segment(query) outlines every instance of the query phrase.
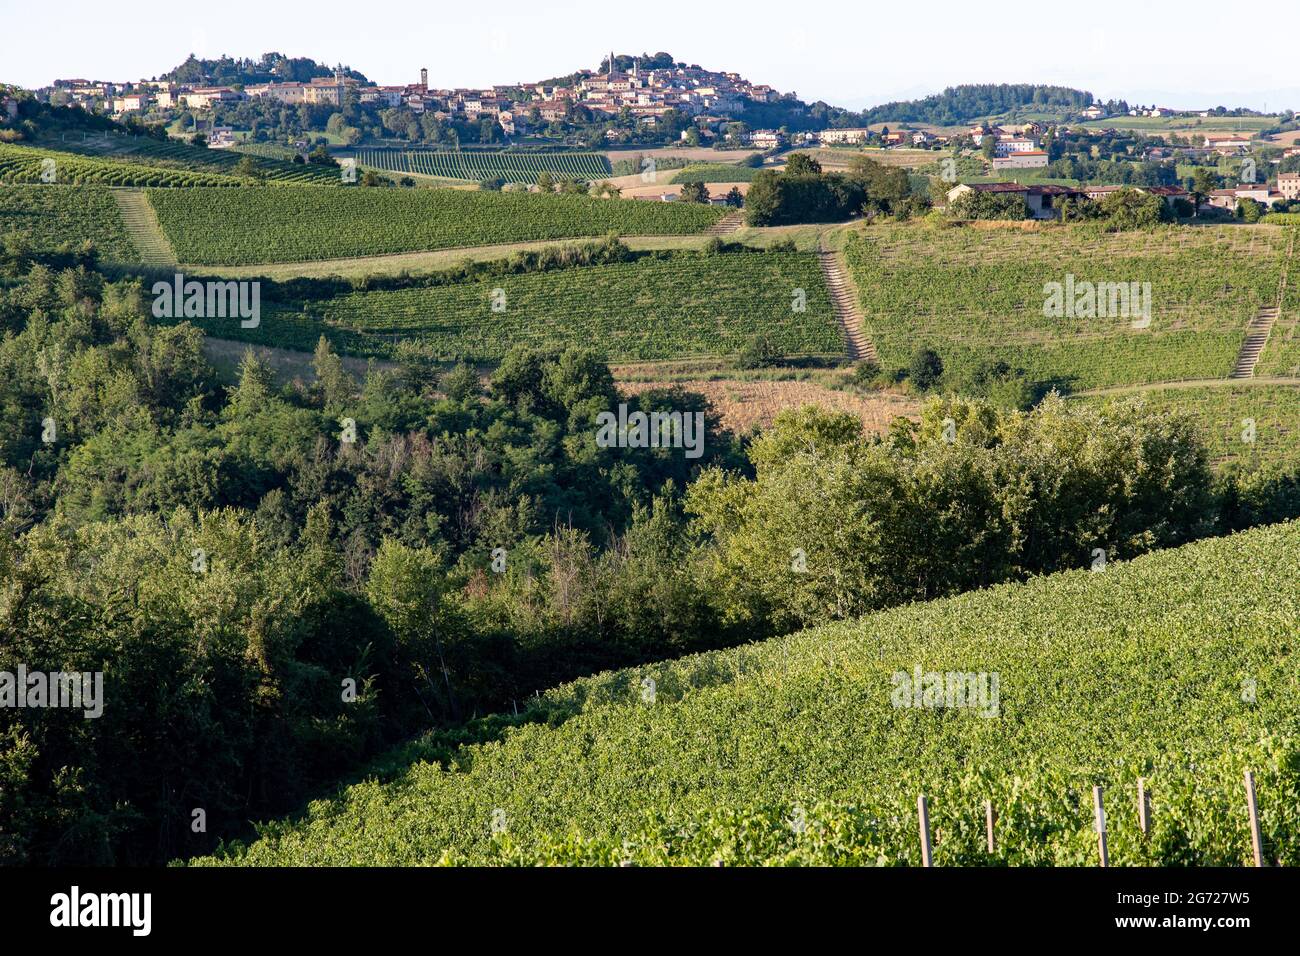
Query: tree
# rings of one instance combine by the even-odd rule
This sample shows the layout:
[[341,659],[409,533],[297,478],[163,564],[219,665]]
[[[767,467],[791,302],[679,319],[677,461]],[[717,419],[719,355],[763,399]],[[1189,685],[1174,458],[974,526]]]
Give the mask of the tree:
[[728,206],[734,208],[740,208],[744,206],[745,200],[743,195],[737,186],[733,186],[726,195],[725,200]]
[[319,339],[313,357],[313,367],[322,405],[328,411],[339,411],[352,399],[356,391],[356,383],[346,371],[340,358],[334,351],[327,338],[323,334]]
[[1197,213],[1204,200],[1218,187],[1218,177],[1206,167],[1196,167],[1192,179],[1192,192]]
[[416,680],[439,706],[444,716],[454,716],[458,713],[443,633],[447,631],[442,606],[446,586],[440,559],[428,548],[411,548],[386,537],[374,558],[366,586],[366,595],[371,605],[392,631],[400,657],[410,662]]
[[1103,217],[1112,231],[1120,231],[1152,227],[1172,218],[1169,208],[1161,197],[1145,193],[1132,189],[1122,189],[1104,196],[1100,204]]
[[807,153],[791,153],[787,158],[784,173],[788,176],[820,176],[822,172],[822,165]]
[[320,144],[315,147],[308,155],[307,162],[314,165],[338,167],[339,163],[331,155],[326,145]]
[[1005,192],[999,193],[971,190],[961,194],[948,205],[948,214],[951,218],[973,220],[1022,220],[1028,218],[1029,210],[1022,192]]
[[703,182],[688,182],[683,184],[680,196],[680,201],[690,203],[695,203],[700,204],[708,202],[710,197],[707,187]]
[[893,212],[910,197],[911,187],[906,169],[886,166],[866,156],[855,156],[850,164],[849,176],[861,182],[866,190],[866,205],[872,210],[884,212]]
[[922,348],[915,352],[909,364],[908,373],[909,378],[916,387],[923,391],[928,391],[934,388],[941,380],[944,370],[944,365],[938,354],[930,348]]

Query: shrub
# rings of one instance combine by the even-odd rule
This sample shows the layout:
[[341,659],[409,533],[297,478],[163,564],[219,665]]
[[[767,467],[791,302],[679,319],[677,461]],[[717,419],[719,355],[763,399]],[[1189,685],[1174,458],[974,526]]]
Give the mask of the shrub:
[[908,377],[915,386],[922,391],[929,391],[938,385],[944,372],[944,365],[939,355],[930,348],[922,348],[915,352],[908,366]]

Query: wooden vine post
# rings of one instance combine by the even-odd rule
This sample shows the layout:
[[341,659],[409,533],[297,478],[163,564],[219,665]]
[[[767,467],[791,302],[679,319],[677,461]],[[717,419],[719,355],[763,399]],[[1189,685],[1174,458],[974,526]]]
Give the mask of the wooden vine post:
[[1093,786],[1095,818],[1095,825],[1098,836],[1098,848],[1101,868],[1108,867],[1108,853],[1106,839],[1106,832],[1105,813],[1102,798],[1102,786]]
[[919,829],[923,867],[932,867],[932,850],[930,838],[928,810],[926,799],[924,795],[919,795],[917,801]]
[[1255,786],[1253,774],[1250,770],[1246,770],[1244,776],[1251,833],[1254,862],[1256,867],[1263,867],[1262,836],[1259,820]]

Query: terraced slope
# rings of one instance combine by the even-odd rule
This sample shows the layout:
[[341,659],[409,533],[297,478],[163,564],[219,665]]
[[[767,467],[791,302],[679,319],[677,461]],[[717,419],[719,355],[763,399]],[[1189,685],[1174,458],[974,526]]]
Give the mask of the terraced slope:
[[[227,861],[257,865],[488,863],[917,863],[916,797],[929,797],[936,864],[1095,864],[1091,786],[1106,788],[1111,864],[1246,864],[1251,851],[1241,780],[1246,767],[1256,774],[1266,859],[1272,864],[1300,864],[1300,704],[1295,675],[1300,612],[1300,524],[1292,523],[1161,552],[1096,572],[1076,571],[894,610],[760,644],[594,677],[544,693],[526,716],[491,719],[395,753],[374,778],[312,805],[302,819],[269,824],[251,848],[227,848]],[[1152,830],[1147,840],[1138,831],[1133,794],[1139,776],[1152,794]],[[981,680],[990,693],[967,706],[946,684],[948,672]],[[941,691],[917,701],[908,684],[917,672],[944,675]],[[990,856],[984,844],[984,800],[998,809],[997,850]]]

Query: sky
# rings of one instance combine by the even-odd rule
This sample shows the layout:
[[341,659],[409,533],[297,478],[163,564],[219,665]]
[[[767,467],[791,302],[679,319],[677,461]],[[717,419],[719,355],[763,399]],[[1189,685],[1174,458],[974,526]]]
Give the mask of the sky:
[[120,81],[152,77],[175,67],[192,52],[200,56],[258,56],[269,51],[348,65],[380,84],[414,83],[427,65],[432,87],[480,86],[542,79],[596,66],[611,47],[621,55],[666,50],[678,60],[740,74],[805,99],[854,108],[926,95],[960,83],[1009,82],[1056,84],[1085,89],[1100,97],[1179,108],[1238,106],[1300,109],[1300,75],[1288,47],[1300,32],[1300,1],[1262,0],[1246,8],[1201,0],[1099,0],[1064,11],[1026,0],[1004,0],[986,7],[944,0],[876,5],[867,0],[825,0],[805,7],[785,0],[694,7],[646,2],[610,4],[494,0],[490,3],[383,4],[373,8],[348,0],[312,0],[308,5],[226,0],[216,5],[134,0],[130,3],[0,1],[0,81],[34,88],[69,77]]

